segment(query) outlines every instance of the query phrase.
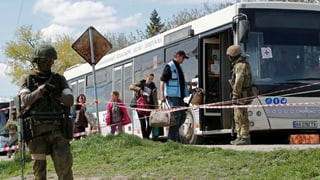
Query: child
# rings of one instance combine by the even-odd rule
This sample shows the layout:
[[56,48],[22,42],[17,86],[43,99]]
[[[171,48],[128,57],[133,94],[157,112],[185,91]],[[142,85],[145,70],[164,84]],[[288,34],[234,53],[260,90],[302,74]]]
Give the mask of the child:
[[111,94],[111,99],[108,103],[107,108],[107,114],[105,120],[108,127],[110,124],[111,130],[111,134],[113,134],[114,136],[116,129],[118,132],[122,132],[122,126],[125,125],[130,124],[131,122],[131,120],[129,116],[126,108],[125,105],[121,99],[119,99],[119,95],[120,96],[118,91],[113,91]]

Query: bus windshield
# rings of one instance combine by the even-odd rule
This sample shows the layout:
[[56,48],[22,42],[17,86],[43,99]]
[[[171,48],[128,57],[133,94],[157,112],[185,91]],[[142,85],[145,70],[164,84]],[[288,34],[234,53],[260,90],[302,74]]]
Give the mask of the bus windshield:
[[320,13],[301,11],[288,11],[260,9],[248,9],[242,11],[247,15],[251,25],[249,36],[249,42],[244,46],[245,52],[250,55],[249,62],[250,62],[253,74],[253,80],[256,85],[260,84],[295,83],[317,81],[320,79],[320,20]]

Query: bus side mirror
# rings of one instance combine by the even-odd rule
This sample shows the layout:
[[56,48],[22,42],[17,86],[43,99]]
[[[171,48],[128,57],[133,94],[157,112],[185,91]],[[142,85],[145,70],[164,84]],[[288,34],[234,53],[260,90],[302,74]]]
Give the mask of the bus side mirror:
[[248,41],[248,37],[250,26],[250,24],[248,20],[240,20],[239,23],[239,30],[238,28],[239,39],[241,43],[247,43]]
[[233,30],[234,31],[238,34],[238,38],[241,44],[242,43],[247,43],[248,41],[248,36],[250,29],[250,23],[245,14],[239,14],[233,17],[233,22],[232,26]]

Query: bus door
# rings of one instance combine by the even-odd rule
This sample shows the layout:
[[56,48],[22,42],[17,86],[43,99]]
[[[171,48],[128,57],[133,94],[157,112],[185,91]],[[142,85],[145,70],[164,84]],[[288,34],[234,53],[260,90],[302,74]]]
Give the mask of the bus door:
[[[203,47],[202,49],[203,53],[202,75],[203,87],[205,91],[204,103],[207,107],[218,106],[224,106],[223,102],[229,100],[230,89],[230,85],[228,84],[228,80],[230,77],[230,62],[226,59],[225,52],[230,43],[230,33],[227,31],[225,31],[208,38],[203,39],[202,43]],[[220,130],[225,129],[230,129],[231,125],[232,115],[232,109],[216,108],[204,108],[203,113],[204,117],[201,126],[202,130],[207,131],[208,134],[213,134],[208,131]]]
[[[220,43],[219,36],[214,36],[214,37],[203,39],[203,63],[202,65],[204,70],[202,75],[203,79],[203,87],[205,91],[204,104],[208,105],[208,106],[212,105],[221,101],[220,94],[221,94],[220,87]],[[221,114],[221,110],[219,109],[204,108],[203,112],[205,117],[205,121],[203,122],[204,130],[212,130],[221,128],[220,122]]]

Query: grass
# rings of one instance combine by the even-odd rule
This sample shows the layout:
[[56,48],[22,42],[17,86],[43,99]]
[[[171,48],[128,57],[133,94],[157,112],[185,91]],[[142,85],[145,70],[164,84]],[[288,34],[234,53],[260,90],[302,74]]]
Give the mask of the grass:
[[[149,141],[143,140],[135,136],[126,134],[122,134],[115,136],[110,135],[106,136],[93,135],[72,143],[71,145],[74,158],[73,165],[74,178],[93,177],[99,177],[102,179],[109,179],[117,177],[121,177],[125,179],[205,179],[289,179],[320,179],[320,149],[296,150],[278,150],[270,152],[260,152],[242,151],[224,150],[220,148],[208,148],[192,146],[186,146],[181,144],[170,142],[166,143]],[[0,162],[0,179],[4,179],[12,177],[20,176],[20,169],[18,155],[13,160]],[[32,171],[30,155],[27,155],[25,174],[32,174]],[[55,173],[52,162],[48,155],[48,173]]]

